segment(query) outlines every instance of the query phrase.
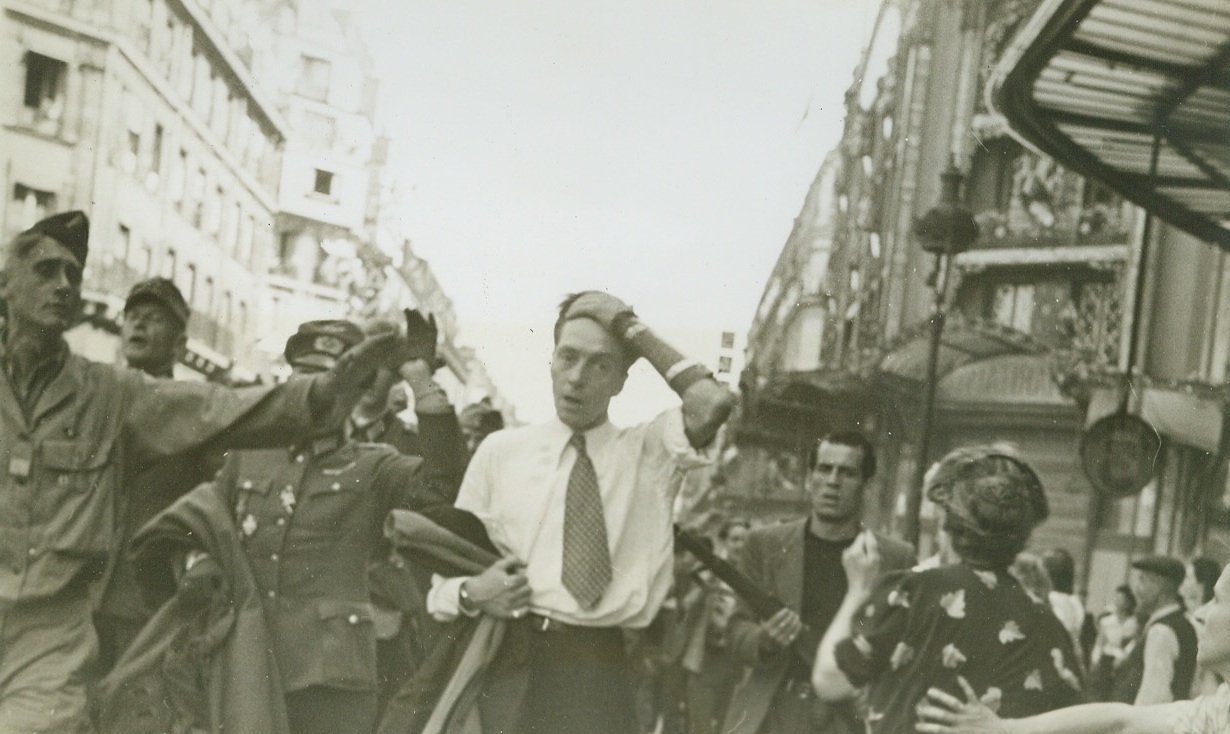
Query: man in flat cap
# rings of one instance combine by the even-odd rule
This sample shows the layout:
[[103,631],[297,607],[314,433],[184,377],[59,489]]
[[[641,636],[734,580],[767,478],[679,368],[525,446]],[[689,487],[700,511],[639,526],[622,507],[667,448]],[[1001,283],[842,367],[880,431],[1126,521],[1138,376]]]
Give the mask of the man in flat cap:
[[[128,558],[128,541],[132,533],[185,492],[211,478],[221,465],[221,453],[188,451],[149,463],[134,477],[132,485],[120,501],[118,536],[102,589],[102,597],[94,618],[99,641],[98,675],[103,675],[113,667],[118,658],[163,600],[146,598],[141,593]],[[185,357],[190,309],[181,291],[169,278],[153,277],[133,285],[125,302],[121,330],[121,351],[128,366],[159,378],[172,379],[175,365]]]
[[1138,602],[1137,613],[1147,620],[1141,633],[1121,664],[1116,667],[1111,700],[1140,705],[1170,702],[1189,698],[1196,659],[1196,633],[1186,615],[1178,590],[1186,575],[1185,564],[1171,557],[1155,555],[1133,561],[1128,583]]
[[[172,516],[203,492],[219,497],[229,513],[263,608],[291,734],[341,734],[373,731],[377,706],[377,643],[371,595],[365,571],[371,557],[382,546],[384,518],[394,508],[451,510],[460,478],[454,458],[427,453],[423,458],[406,456],[387,444],[349,441],[344,428],[324,426],[310,437],[287,448],[231,452],[214,482],[197,489],[165,513]],[[365,337],[353,322],[332,320],[306,322],[287,343],[284,357],[298,375],[326,371]],[[255,711],[238,701],[233,709],[223,690],[210,690],[209,697],[218,704],[198,707],[212,712],[208,721],[166,721],[168,729],[266,731],[268,711]],[[236,580],[223,578],[224,561],[193,553],[180,583],[180,594],[232,587]],[[397,370],[405,377],[415,362],[434,363],[434,329],[430,345],[411,334],[410,342],[425,345]],[[231,636],[226,655],[265,655],[265,648]],[[181,543],[192,548],[204,533],[186,532]],[[137,548],[144,547],[145,530],[136,539]],[[189,606],[206,610],[214,605],[201,602]],[[152,526],[172,524],[161,515]],[[127,659],[144,659],[136,649]]]
[[134,370],[94,363],[70,353],[62,334],[79,319],[83,267],[88,253],[88,218],[80,211],[51,216],[7,242],[0,277],[0,295],[8,314],[0,342],[0,521],[0,720],[8,731],[71,732],[91,730],[85,713],[88,671],[98,651],[92,616],[100,576],[116,543],[117,504],[139,470],[162,457],[204,447],[212,451],[231,446],[264,446],[291,443],[322,422],[339,423],[380,364],[397,359],[405,344],[395,336],[369,340],[352,351],[328,373],[270,388],[227,389],[216,385],[155,380]]

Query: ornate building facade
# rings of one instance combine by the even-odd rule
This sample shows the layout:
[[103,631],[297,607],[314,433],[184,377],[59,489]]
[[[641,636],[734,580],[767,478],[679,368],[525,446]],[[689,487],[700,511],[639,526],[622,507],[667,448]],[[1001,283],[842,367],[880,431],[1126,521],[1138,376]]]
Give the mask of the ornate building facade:
[[[876,437],[882,461],[870,514],[873,525],[900,528],[917,466],[933,286],[941,273],[913,236],[914,224],[939,198],[940,173],[953,161],[966,175],[964,201],[980,226],[977,240],[953,261],[946,288],[947,322],[940,352],[936,415],[931,425],[929,461],[958,445],[1002,441],[1013,443],[1039,472],[1051,501],[1052,517],[1033,537],[1037,548],[1066,547],[1077,559],[1095,605],[1122,579],[1131,555],[1155,551],[1184,556],[1202,550],[1221,530],[1207,522],[1210,497],[1222,498],[1226,480],[1211,467],[1222,403],[1230,309],[1224,254],[1162,226],[1152,232],[1167,243],[1141,262],[1142,211],[1097,182],[1078,176],[1014,138],[1004,119],[988,106],[984,92],[991,69],[1039,3],[1033,0],[885,0],[874,36],[846,99],[846,126],[841,142],[824,162],[768,283],[752,325],[743,384],[745,408],[734,436],[739,457],[725,467],[726,484],[719,502],[770,515],[801,506],[802,452],[822,432],[858,426]],[[1113,500],[1097,495],[1083,471],[1079,449],[1086,426],[1116,407],[1130,341],[1132,307],[1138,294],[1144,299],[1139,330],[1143,373],[1160,386],[1137,407],[1162,433],[1164,449],[1153,483],[1131,498]],[[935,511],[923,505],[923,553],[930,547]]]

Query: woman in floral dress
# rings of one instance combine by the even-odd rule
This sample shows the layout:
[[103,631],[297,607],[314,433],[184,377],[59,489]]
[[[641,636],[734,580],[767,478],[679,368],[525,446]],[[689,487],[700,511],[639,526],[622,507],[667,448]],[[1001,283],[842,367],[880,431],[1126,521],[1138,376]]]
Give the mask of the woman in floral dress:
[[[1223,682],[1214,693],[1200,696],[1193,700],[1141,706],[1116,703],[1095,703],[1021,719],[1000,718],[961,680],[963,692],[959,697],[933,688],[918,709],[919,720],[915,730],[925,734],[1230,734],[1230,686]],[[1226,566],[1216,584],[1213,598],[1194,612],[1197,623],[1199,665],[1224,679],[1230,679],[1230,566]]]
[[967,680],[983,699],[998,701],[999,711],[1006,716],[1027,716],[1083,701],[1083,685],[1071,638],[1048,606],[1031,599],[1007,568],[1026,545],[1032,531],[1049,514],[1044,491],[1034,471],[1000,445],[960,449],[947,455],[928,476],[927,496],[945,510],[944,527],[961,562],[930,569],[889,574],[874,582],[878,564],[874,544],[855,543],[843,558],[851,588],[819,648],[812,681],[822,699],[841,699],[867,686],[866,728],[874,734],[914,732],[916,706],[930,687],[961,695],[960,676]]

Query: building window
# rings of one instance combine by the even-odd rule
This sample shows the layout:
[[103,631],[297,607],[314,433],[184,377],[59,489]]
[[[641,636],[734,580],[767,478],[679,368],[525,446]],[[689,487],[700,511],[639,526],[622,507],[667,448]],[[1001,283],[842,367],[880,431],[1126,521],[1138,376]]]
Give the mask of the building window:
[[162,171],[162,151],[164,139],[164,131],[161,125],[156,124],[154,127],[151,154],[150,170],[155,173],[161,175]]
[[221,239],[221,243],[225,253],[230,256],[234,256],[238,242],[238,233],[242,216],[240,206],[238,202],[232,202],[227,211],[227,215]]
[[185,201],[186,208],[185,216],[194,226],[199,228],[202,224],[203,202],[204,202],[206,173],[203,168],[198,168],[193,173],[189,181],[188,189]]
[[971,209],[976,213],[992,211],[1007,214],[1010,205],[1013,187],[1013,175],[1022,149],[1016,142],[1006,138],[987,140],[981,145],[976,147],[971,167],[970,181],[967,188]]
[[1035,290],[1033,284],[1005,284],[996,286],[993,297],[993,318],[997,323],[1021,332],[1029,333],[1031,329],[1035,307]]
[[255,220],[252,215],[246,214],[240,220],[236,258],[240,262],[248,265],[252,256],[255,233]]
[[127,264],[131,254],[130,250],[131,246],[131,230],[126,226],[121,223],[118,227],[118,248],[119,254],[122,258],[121,262]]
[[153,257],[150,245],[143,245],[140,249],[137,255],[137,261],[132,264],[135,270],[143,277],[147,277],[151,274]]
[[334,173],[320,169],[315,169],[314,193],[326,196],[332,196],[333,185],[334,181]]
[[121,165],[125,172],[131,173],[136,170],[140,152],[140,136],[139,132],[129,129],[126,134],[125,149]]
[[214,279],[211,277],[205,277],[201,295],[201,302],[200,306],[202,311],[207,314],[211,314],[214,298]]
[[26,107],[37,111],[41,118],[58,120],[63,111],[65,82],[67,74],[67,63],[30,51],[25,54],[26,70],[24,102]]
[[19,183],[14,185],[8,221],[16,225],[18,231],[23,231],[55,211],[56,197],[54,193],[35,189]]
[[331,63],[326,60],[305,55],[300,60],[300,72],[297,90],[300,95],[310,99],[323,102],[328,100],[331,80]]
[[220,232],[221,216],[223,191],[220,186],[216,186],[207,195],[204,202],[203,225],[205,232],[211,235],[216,235]]
[[196,294],[197,269],[195,264],[189,264],[186,269],[187,271],[187,281],[185,291],[185,296],[188,303],[193,304]]
[[162,263],[162,270],[160,274],[163,277],[174,280],[177,269],[177,256],[175,250],[171,249],[167,251]]
[[303,119],[304,141],[317,150],[331,150],[335,144],[337,132],[337,127],[335,118],[329,115],[310,111],[305,111]]
[[721,373],[730,373],[732,368],[732,357],[728,356],[719,357],[718,372]]
[[188,156],[186,150],[180,149],[177,157],[174,161],[174,166],[171,172],[170,180],[168,190],[169,197],[174,202],[178,202],[182,201],[185,195],[186,181],[188,166]]

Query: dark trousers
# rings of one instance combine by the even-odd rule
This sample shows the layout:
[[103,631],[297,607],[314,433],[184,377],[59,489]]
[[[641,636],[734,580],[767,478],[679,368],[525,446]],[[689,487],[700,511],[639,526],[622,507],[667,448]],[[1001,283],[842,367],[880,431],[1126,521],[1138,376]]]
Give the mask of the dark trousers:
[[288,693],[285,697],[291,734],[368,734],[375,729],[377,702],[375,691],[356,691],[320,686],[311,687]]
[[497,708],[480,701],[485,730],[524,734],[637,734],[638,728],[623,634],[618,628],[585,628],[554,625],[544,632],[540,619],[530,619],[510,626],[509,632],[487,674],[483,693],[503,699]]

